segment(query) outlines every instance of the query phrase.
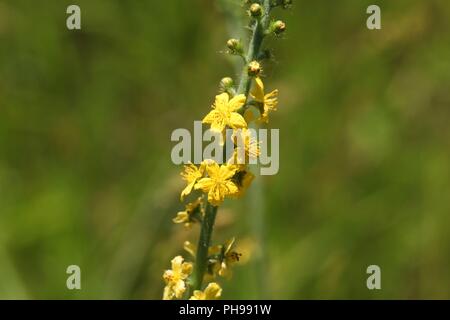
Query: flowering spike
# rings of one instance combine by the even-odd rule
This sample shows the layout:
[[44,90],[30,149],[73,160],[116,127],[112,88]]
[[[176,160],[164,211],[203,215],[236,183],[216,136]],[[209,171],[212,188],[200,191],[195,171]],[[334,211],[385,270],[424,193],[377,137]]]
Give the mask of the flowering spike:
[[[244,47],[240,39],[230,38],[226,44],[228,53],[243,57],[244,63],[239,83],[235,86],[233,79],[229,77],[222,78],[220,82],[220,94],[216,95],[212,108],[201,122],[210,125],[211,130],[221,133],[223,148],[231,147],[232,152],[227,153],[222,164],[212,160],[204,160],[199,166],[188,162],[181,175],[186,184],[181,193],[181,200],[192,193],[203,193],[193,202],[186,204],[183,211],[179,211],[173,221],[188,226],[197,222],[201,224],[201,228],[197,247],[189,241],[184,241],[184,248],[195,260],[195,270],[192,263],[184,261],[183,257],[177,256],[171,260],[171,269],[165,271],[163,277],[165,284],[163,299],[180,299],[189,291],[192,300],[218,299],[222,292],[220,285],[213,280],[216,276],[227,277],[231,276],[231,266],[240,260],[241,254],[234,250],[235,239],[233,238],[221,245],[211,245],[212,233],[218,208],[228,198],[236,198],[243,195],[255,177],[250,171],[248,164],[257,160],[261,152],[258,140],[253,135],[247,124],[251,122],[268,122],[270,112],[276,110],[278,102],[278,89],[266,94],[261,76],[262,70],[260,61],[272,58],[270,50],[263,48],[263,41],[267,34],[281,35],[287,27],[281,20],[271,21],[270,12],[273,7],[281,6],[285,9],[292,4],[292,0],[245,0],[250,18],[249,29],[252,34],[244,57]],[[231,136],[225,136],[227,128],[232,130]],[[205,288],[203,283],[212,281]],[[259,109],[259,119],[256,113]]]

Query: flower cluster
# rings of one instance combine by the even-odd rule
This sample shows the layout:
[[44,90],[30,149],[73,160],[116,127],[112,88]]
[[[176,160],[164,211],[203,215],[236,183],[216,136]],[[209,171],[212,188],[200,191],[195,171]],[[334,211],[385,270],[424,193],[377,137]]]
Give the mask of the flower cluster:
[[[230,143],[233,150],[232,154],[220,164],[213,160],[208,159],[196,165],[191,163],[185,165],[181,176],[186,185],[181,192],[181,201],[197,193],[195,200],[186,204],[184,210],[179,212],[173,220],[174,223],[181,223],[188,227],[198,222],[201,226],[198,247],[187,241],[184,245],[185,250],[193,257],[195,264],[186,261],[179,255],[172,260],[172,269],[164,271],[163,277],[165,284],[163,299],[188,298],[195,300],[218,299],[223,291],[216,281],[217,277],[231,277],[231,265],[239,261],[241,254],[234,250],[235,242],[234,238],[220,245],[210,245],[211,233],[218,207],[228,198],[237,198],[243,195],[254,179],[248,164],[260,155],[259,143],[252,133],[251,125],[268,124],[271,113],[277,110],[278,98],[278,89],[266,94],[263,81],[262,60],[270,58],[269,50],[261,49],[263,39],[270,35],[279,36],[286,30],[285,22],[271,20],[269,13],[275,7],[289,8],[292,0],[247,0],[247,10],[250,20],[249,28],[253,31],[247,51],[239,39],[229,39],[226,44],[228,54],[241,56],[245,62],[239,85],[235,87],[233,79],[229,77],[223,78],[220,83],[220,92],[215,98],[210,111],[202,120],[204,124],[209,125],[211,130],[221,135],[223,148]],[[230,139],[226,135],[226,130],[233,130]],[[203,289],[202,282],[209,282]]]

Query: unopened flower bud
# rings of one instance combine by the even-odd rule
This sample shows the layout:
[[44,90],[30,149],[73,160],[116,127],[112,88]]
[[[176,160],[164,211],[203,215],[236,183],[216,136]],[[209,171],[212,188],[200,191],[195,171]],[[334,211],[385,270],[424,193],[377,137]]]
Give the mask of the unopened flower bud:
[[278,35],[282,33],[286,30],[286,25],[283,21],[279,20],[272,23],[270,28],[272,32]]
[[260,17],[262,14],[262,9],[261,5],[257,3],[253,3],[250,7],[249,12],[250,16],[254,17],[255,18]]
[[220,87],[225,90],[229,89],[233,87],[234,83],[233,79],[229,77],[225,77],[221,79],[220,83]]
[[227,41],[227,46],[229,50],[229,53],[234,54],[242,54],[243,52],[242,44],[240,40],[232,38]]
[[248,65],[247,69],[249,77],[250,76],[257,76],[259,75],[261,71],[261,67],[258,61],[251,61]]

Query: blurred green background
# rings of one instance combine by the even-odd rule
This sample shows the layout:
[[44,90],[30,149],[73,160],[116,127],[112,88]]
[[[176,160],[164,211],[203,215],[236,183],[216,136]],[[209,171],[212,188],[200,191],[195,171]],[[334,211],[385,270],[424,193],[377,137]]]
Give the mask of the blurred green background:
[[[0,298],[76,299],[113,298],[160,299],[163,287],[162,273],[181,249],[184,240],[195,241],[198,228],[187,231],[170,221],[182,207],[177,198],[183,185],[178,176],[181,167],[172,164],[170,134],[175,128],[193,128],[193,121],[201,119],[209,109],[222,76],[236,76],[235,59],[225,56],[225,41],[246,25],[241,0],[180,0],[162,1],[76,0],[82,11],[82,31],[69,31],[66,27],[66,7],[75,1],[0,0]],[[223,282],[225,298],[317,299],[450,298],[450,27],[450,2],[443,0],[353,1],[296,1],[292,11],[276,10],[273,15],[286,21],[288,30],[283,39],[267,42],[275,53],[274,61],[265,64],[266,87],[280,89],[279,111],[273,116],[269,127],[280,129],[280,172],[274,176],[258,177],[250,194],[240,201],[230,202],[219,213],[214,241],[219,243],[234,235],[245,253],[244,263],[235,267],[233,280]],[[382,9],[382,31],[371,31],[366,28],[366,7],[377,3]],[[82,291],[66,289],[66,268],[73,263],[82,269]],[[381,267],[382,291],[366,289],[366,268],[373,263]]]

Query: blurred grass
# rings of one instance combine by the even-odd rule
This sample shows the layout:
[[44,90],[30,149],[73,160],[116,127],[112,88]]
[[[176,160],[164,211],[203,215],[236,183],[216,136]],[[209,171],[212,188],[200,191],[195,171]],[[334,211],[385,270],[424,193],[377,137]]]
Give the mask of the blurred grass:
[[[163,286],[161,276],[171,257],[180,252],[182,241],[195,238],[196,230],[190,233],[172,225],[170,219],[178,211],[179,168],[170,162],[170,132],[178,127],[192,128],[192,121],[201,118],[209,107],[221,77],[236,74],[230,61],[223,53],[228,32],[235,32],[234,25],[227,24],[226,15],[214,1],[158,1],[78,0],[82,13],[82,31],[70,32],[65,27],[65,9],[72,2],[55,0],[33,5],[23,0],[2,0],[0,10],[0,298],[160,298]],[[382,31],[368,31],[365,26],[365,10],[372,1],[297,1],[294,10],[275,14],[287,21],[288,31],[283,40],[274,42],[275,62],[265,66],[268,87],[280,89],[280,107],[270,126],[280,129],[280,173],[274,177],[260,177],[266,209],[266,244],[264,264],[266,289],[261,293],[251,265],[237,266],[233,280],[224,284],[224,298],[450,298],[450,198],[450,132],[448,121],[450,114],[450,51],[449,30],[450,4],[446,1],[377,1],[382,9]],[[217,242],[234,235],[250,244],[255,237],[246,220],[248,202],[230,203],[218,217]],[[83,291],[73,292],[65,289],[66,267],[71,264],[81,265]],[[367,291],[365,269],[370,263],[382,266],[382,291]]]

